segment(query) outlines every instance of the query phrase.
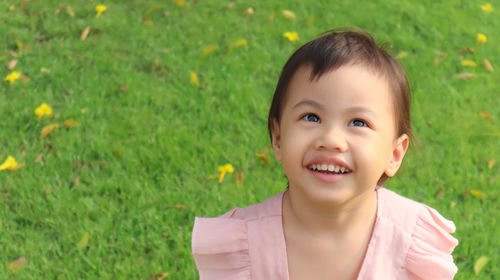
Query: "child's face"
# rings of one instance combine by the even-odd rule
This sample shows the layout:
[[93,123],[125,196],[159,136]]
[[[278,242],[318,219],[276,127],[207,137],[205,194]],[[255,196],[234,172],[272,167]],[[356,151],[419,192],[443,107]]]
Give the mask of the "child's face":
[[[394,107],[388,82],[382,77],[376,75],[359,65],[348,65],[325,74],[318,80],[310,81],[311,67],[303,66],[297,70],[288,88],[286,99],[283,106],[280,124],[276,124],[272,132],[275,155],[277,160],[282,162],[283,169],[289,181],[290,186],[312,201],[334,203],[338,205],[348,202],[360,195],[374,189],[383,173],[393,177],[400,165],[408,145],[408,137],[404,135],[397,137]],[[334,172],[314,170],[324,166]],[[339,166],[339,171],[334,171]],[[340,172],[344,167],[344,173]]]

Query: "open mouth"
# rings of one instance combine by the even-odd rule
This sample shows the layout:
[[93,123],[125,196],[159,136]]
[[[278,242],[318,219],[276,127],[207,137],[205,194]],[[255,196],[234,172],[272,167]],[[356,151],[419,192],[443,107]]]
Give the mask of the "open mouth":
[[311,170],[311,171],[321,173],[327,175],[340,175],[347,174],[352,172],[351,170],[345,167],[331,164],[313,164],[307,167]]

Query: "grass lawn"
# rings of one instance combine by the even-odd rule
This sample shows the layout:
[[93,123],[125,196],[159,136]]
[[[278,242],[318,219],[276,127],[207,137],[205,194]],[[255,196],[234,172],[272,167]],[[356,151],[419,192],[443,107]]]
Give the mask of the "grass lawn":
[[[232,208],[258,202],[284,189],[286,182],[280,166],[273,158],[267,133],[267,113],[281,67],[297,47],[333,27],[354,26],[367,30],[405,65],[413,88],[412,121],[418,144],[412,146],[398,175],[386,186],[403,195],[430,205],[455,222],[460,243],[453,254],[459,271],[455,279],[498,279],[500,275],[500,224],[496,221],[500,216],[500,86],[499,75],[500,3],[492,1],[492,12],[483,11],[483,1],[324,1],[198,1],[194,0],[158,1],[15,1],[0,1],[0,115],[0,165],[11,155],[21,165],[16,171],[0,170],[0,279],[197,279],[197,273],[190,252],[190,235],[195,216],[217,216]],[[218,167],[228,163],[236,169],[219,183]],[[38,119],[34,111],[45,102],[53,113]],[[473,267],[482,256],[489,260],[476,275]],[[283,32],[297,32],[300,40],[290,43]],[[42,128],[56,123],[49,135],[41,137]],[[97,18],[95,7],[104,4],[108,8]],[[493,66],[493,72],[482,64],[485,58]],[[478,33],[486,35],[486,42],[477,42]],[[293,11],[294,17],[283,15],[283,10]]]

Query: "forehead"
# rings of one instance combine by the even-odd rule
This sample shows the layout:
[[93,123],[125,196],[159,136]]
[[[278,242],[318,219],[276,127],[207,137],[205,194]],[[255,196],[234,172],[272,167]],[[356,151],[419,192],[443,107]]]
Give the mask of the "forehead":
[[294,105],[304,99],[317,99],[322,102],[329,105],[357,106],[374,107],[380,110],[385,110],[394,111],[392,96],[392,92],[387,78],[383,75],[370,70],[362,65],[356,64],[352,65],[346,65],[334,70],[327,72],[320,76],[312,77],[312,67],[308,65],[302,66],[296,71],[291,80],[287,91],[284,106]]

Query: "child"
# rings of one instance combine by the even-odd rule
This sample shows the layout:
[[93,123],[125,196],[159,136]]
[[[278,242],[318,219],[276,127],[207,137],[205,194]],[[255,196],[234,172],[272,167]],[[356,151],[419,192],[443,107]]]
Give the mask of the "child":
[[376,45],[370,36],[362,31],[336,30],[305,44],[292,55],[283,68],[270,109],[268,126],[276,159],[281,162],[290,185],[287,189],[263,202],[243,209],[237,208],[217,218],[196,218],[192,238],[192,249],[201,279],[452,279],[457,271],[451,254],[458,241],[449,234],[455,231],[454,223],[444,218],[433,208],[398,195],[382,186],[400,167],[411,137],[410,114],[410,93],[404,70],[394,59]]

